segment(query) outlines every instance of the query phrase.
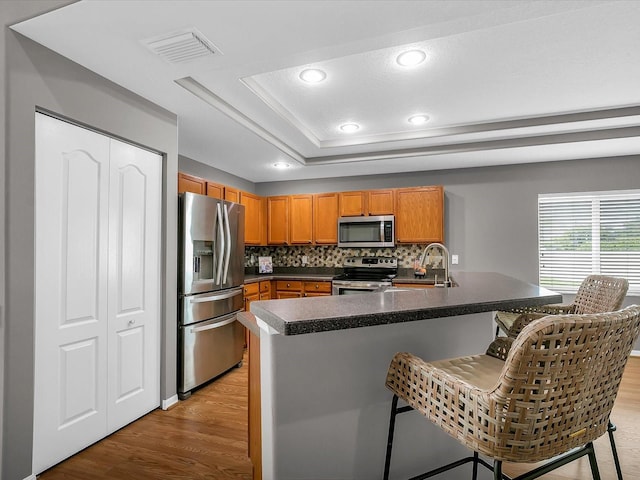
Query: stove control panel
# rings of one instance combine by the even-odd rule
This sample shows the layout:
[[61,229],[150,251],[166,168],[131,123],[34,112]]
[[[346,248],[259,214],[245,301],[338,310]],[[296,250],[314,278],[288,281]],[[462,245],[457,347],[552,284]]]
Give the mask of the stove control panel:
[[343,267],[348,268],[358,267],[371,268],[384,268],[397,269],[397,258],[392,257],[368,256],[366,257],[347,257],[344,262]]

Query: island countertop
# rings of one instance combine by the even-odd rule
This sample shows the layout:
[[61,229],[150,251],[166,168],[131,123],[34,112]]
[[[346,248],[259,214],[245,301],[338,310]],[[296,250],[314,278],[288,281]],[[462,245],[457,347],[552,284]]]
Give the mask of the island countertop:
[[452,272],[457,287],[420,289],[392,289],[382,293],[377,293],[309,298],[256,301],[251,303],[250,311],[281,335],[295,335],[422,320],[426,319],[479,313],[531,305],[541,305],[562,302],[561,295],[541,287],[497,273],[469,272]]

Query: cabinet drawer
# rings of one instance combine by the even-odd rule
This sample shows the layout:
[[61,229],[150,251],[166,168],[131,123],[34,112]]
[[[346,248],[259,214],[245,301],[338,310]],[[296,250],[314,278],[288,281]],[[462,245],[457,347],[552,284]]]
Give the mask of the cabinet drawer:
[[252,283],[244,285],[244,295],[246,296],[250,295],[259,294],[259,289],[260,287],[258,282],[254,283]]
[[271,282],[267,280],[265,281],[260,281],[259,284],[259,290],[261,294],[265,293],[269,293],[271,290]]
[[303,288],[303,283],[300,281],[294,281],[278,280],[276,283],[276,291],[284,291],[282,290],[290,291],[297,291],[301,292]]
[[304,283],[304,291],[307,293],[312,293],[316,292],[323,293],[331,293],[331,282],[314,282],[308,281]]

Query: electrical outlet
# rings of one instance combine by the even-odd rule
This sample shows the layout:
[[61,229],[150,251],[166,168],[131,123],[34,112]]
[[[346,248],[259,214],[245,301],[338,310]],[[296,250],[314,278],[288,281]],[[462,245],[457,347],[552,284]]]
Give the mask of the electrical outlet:
[[457,265],[459,262],[459,256],[457,254],[453,254],[451,258],[451,262],[453,265]]
[[303,256],[302,257],[302,265],[304,265],[308,264],[308,257],[309,256],[305,255]]

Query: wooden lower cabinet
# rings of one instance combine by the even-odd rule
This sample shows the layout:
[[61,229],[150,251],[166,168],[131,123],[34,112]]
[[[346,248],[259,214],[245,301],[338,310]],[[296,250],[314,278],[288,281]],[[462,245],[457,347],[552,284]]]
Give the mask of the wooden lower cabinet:
[[278,280],[276,283],[275,299],[294,298],[301,298],[303,291],[303,282],[299,281]]
[[330,281],[294,281],[278,280],[276,283],[276,294],[275,298],[279,299],[288,298],[296,298],[320,296],[327,296],[331,295],[331,288],[332,286]]
[[305,281],[303,287],[303,297],[326,296],[331,295],[332,289],[331,282],[322,281],[318,282]]

